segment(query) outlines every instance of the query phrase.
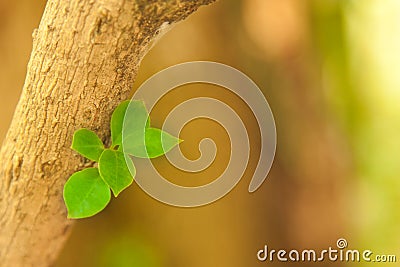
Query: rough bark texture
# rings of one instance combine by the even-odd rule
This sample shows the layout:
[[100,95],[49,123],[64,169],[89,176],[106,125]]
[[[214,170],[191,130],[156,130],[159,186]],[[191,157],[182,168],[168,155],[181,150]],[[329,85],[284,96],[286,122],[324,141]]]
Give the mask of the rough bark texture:
[[42,266],[49,266],[53,262],[67,237],[72,222],[66,219],[66,211],[62,197],[63,184],[69,176],[87,163],[80,157],[69,149],[73,133],[77,128],[86,127],[95,131],[107,142],[109,131],[109,122],[112,111],[120,101],[128,97],[141,59],[149,48],[154,37],[158,35],[161,26],[182,20],[201,6],[215,0],[183,0],[163,1],[127,0],[73,1],[51,0],[47,4],[39,28],[33,32],[33,48],[22,95],[0,154],[0,266]]

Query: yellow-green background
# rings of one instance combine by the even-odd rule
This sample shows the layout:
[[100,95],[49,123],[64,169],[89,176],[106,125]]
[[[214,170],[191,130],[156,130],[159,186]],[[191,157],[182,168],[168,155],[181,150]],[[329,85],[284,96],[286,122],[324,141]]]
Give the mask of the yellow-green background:
[[[155,201],[133,185],[100,214],[92,218],[78,221],[55,267],[137,267],[143,267],[284,266],[285,262],[259,263],[255,253],[265,245],[275,249],[324,249],[335,245],[337,238],[346,238],[351,249],[369,249],[378,254],[396,254],[400,261],[399,205],[400,201],[400,0],[221,0],[214,5],[203,8],[167,33],[143,60],[137,80],[136,87],[152,74],[168,66],[185,61],[202,60],[218,61],[238,68],[252,78],[263,91],[275,115],[278,137],[276,158],[268,179],[256,193],[248,194],[247,188],[257,161],[258,133],[254,119],[243,104],[230,94],[207,85],[193,85],[189,93],[179,93],[165,101],[166,107],[152,113],[152,121],[159,127],[167,111],[176,103],[189,97],[202,95],[216,97],[229,103],[242,113],[251,136],[252,152],[250,166],[240,183],[230,194],[215,203],[204,207],[187,209],[171,207]],[[0,0],[0,76],[1,114],[0,139],[4,138],[22,87],[31,48],[31,33],[38,24],[45,2],[28,0],[12,1]],[[227,137],[220,126],[203,121],[184,130],[182,148],[190,158],[198,156],[196,140],[211,135],[217,142],[221,153],[212,168],[201,176],[191,177],[176,175],[161,158],[156,161],[169,179],[178,183],[193,185],[210,181],[223,170],[226,162]],[[396,264],[323,262],[309,264],[313,266],[396,266]],[[310,263],[292,263],[291,266],[306,266]]]

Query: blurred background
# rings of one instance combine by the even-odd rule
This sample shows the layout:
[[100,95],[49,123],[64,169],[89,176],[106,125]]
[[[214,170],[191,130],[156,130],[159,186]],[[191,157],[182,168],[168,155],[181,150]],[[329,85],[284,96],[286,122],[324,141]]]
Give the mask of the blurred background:
[[[212,6],[204,7],[185,21],[177,25],[160,40],[143,60],[135,88],[154,73],[176,63],[198,60],[216,61],[230,65],[244,72],[259,85],[272,108],[277,126],[278,140],[275,162],[266,182],[252,195],[246,191],[258,159],[259,136],[256,123],[249,110],[241,101],[224,90],[206,85],[192,85],[192,89],[171,93],[151,116],[153,124],[159,127],[169,110],[178,103],[193,96],[208,96],[220,99],[235,108],[244,120],[251,139],[251,154],[249,167],[238,186],[221,200],[203,207],[186,209],[167,206],[149,197],[134,184],[110,204],[106,210],[92,218],[78,221],[55,267],[137,267],[179,266],[192,267],[217,266],[285,266],[279,262],[259,262],[255,254],[266,245],[274,249],[325,249],[336,246],[336,239],[346,238],[349,249],[370,249],[376,254],[394,254],[400,257],[400,176],[400,1],[395,0],[325,0],[221,0]],[[0,92],[3,103],[0,107],[0,139],[4,138],[21,91],[31,50],[31,32],[37,27],[46,2],[29,0],[11,1],[0,0]],[[219,176],[227,162],[229,140],[222,126],[202,120],[184,127],[182,149],[192,159],[199,156],[197,141],[205,137],[212,137],[220,150],[215,163],[203,174],[192,177],[172,171],[164,157],[154,161],[170,180],[180,184],[191,185],[204,184]],[[311,264],[315,266],[358,266],[364,263],[325,262]],[[393,266],[396,264],[369,263],[368,266]],[[291,266],[304,266],[304,263],[291,263]]]

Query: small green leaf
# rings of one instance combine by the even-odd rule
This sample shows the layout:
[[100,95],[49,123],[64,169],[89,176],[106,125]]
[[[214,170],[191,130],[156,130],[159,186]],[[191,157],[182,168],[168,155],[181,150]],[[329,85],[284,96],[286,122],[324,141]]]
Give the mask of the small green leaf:
[[[135,174],[135,168],[132,161],[128,160],[129,168],[126,162],[124,154],[122,152],[108,149],[106,149],[102,154],[99,161],[99,168],[100,174],[103,179],[108,185],[112,190],[115,196],[117,197],[119,193],[129,186],[133,181],[133,177]],[[129,171],[132,170],[133,174]]]
[[147,128],[145,132],[145,138],[147,154],[148,158],[154,158],[163,155],[169,151],[178,144],[183,141],[171,135],[170,134],[159,129],[153,128]]
[[122,143],[122,132],[123,122],[125,115],[127,109],[130,102],[130,100],[126,100],[126,101],[121,102],[114,111],[111,118],[111,126],[110,124],[111,132],[112,146],[120,145],[121,147]]
[[82,155],[89,159],[94,161],[98,161],[100,156],[104,149],[104,146],[102,142],[98,136],[94,132],[84,128],[83,129],[77,130],[74,134],[71,148]]
[[68,212],[68,218],[84,218],[92,216],[96,214],[105,208],[111,199],[111,193],[108,186],[101,178],[97,168],[90,168],[74,173],[69,179],[64,186],[64,199]]
[[141,157],[147,157],[145,146],[145,132],[146,126],[150,124],[149,116],[143,101],[133,100],[129,105],[126,112],[123,130],[123,152],[131,155]]
[[136,157],[145,158],[154,158],[165,154],[175,146],[181,142],[181,140],[167,133],[155,128],[150,128],[150,120],[143,101],[138,101],[136,100],[131,102],[126,111],[125,122],[123,133],[123,149],[124,153],[127,153]]

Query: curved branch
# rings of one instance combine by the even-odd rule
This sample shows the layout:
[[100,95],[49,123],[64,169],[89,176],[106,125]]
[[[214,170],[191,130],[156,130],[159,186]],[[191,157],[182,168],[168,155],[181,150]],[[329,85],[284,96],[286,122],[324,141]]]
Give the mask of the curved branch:
[[123,1],[113,0],[94,1],[90,0],[73,1],[51,0],[47,3],[39,28],[33,33],[33,49],[28,66],[24,88],[11,125],[0,153],[0,242],[0,266],[49,266],[56,257],[68,235],[71,224],[66,218],[66,211],[62,198],[63,184],[70,175],[86,163],[69,149],[73,133],[78,128],[85,127],[96,131],[104,140],[108,139],[110,115],[118,103],[127,98],[132,87],[140,61],[149,48],[159,29],[183,19],[193,12],[200,6],[215,0],[181,0],[165,1],[127,0]]

